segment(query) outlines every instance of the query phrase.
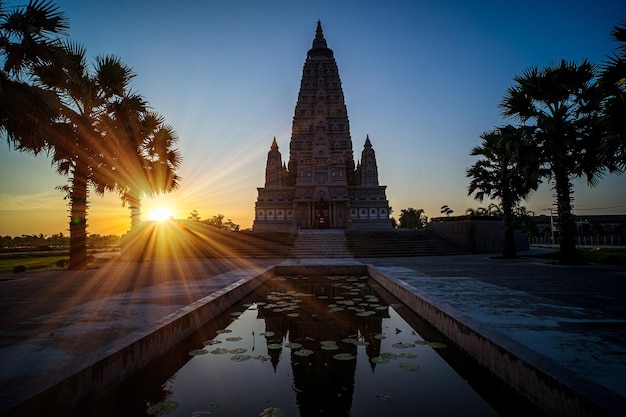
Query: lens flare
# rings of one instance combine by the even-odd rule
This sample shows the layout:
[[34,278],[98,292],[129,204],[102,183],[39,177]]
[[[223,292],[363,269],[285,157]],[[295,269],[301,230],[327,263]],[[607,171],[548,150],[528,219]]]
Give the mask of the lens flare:
[[169,219],[174,218],[174,213],[169,209],[165,207],[158,207],[150,211],[148,216],[149,220],[162,221],[168,220]]

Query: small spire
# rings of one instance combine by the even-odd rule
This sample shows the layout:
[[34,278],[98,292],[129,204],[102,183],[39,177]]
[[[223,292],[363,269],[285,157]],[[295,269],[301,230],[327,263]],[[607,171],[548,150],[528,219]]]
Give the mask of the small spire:
[[370,148],[372,147],[369,137],[369,135],[366,135],[366,140],[364,146],[366,148]]
[[273,150],[277,150],[278,148],[277,141],[276,143],[276,138],[275,135],[271,146],[272,151]]

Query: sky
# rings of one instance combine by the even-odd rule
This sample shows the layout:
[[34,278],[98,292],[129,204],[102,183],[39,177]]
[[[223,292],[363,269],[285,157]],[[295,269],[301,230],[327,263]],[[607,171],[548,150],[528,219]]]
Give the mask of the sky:
[[[477,160],[468,153],[480,143],[480,134],[512,121],[503,118],[498,105],[515,77],[531,66],[544,67],[562,59],[602,63],[617,45],[609,35],[613,27],[626,19],[626,4],[623,0],[502,2],[498,1],[397,1],[337,0],[295,1],[221,0],[189,1],[64,0],[55,2],[69,19],[71,39],[83,43],[91,60],[99,55],[117,55],[137,73],[131,88],[145,98],[178,133],[183,162],[178,174],[183,178],[179,191],[143,200],[143,220],[158,206],[171,210],[175,218],[187,218],[193,209],[204,219],[220,213],[245,228],[252,226],[257,189],[264,186],[265,163],[272,140],[275,136],[284,160],[288,161],[291,126],[306,54],[311,47],[318,19],[337,62],[349,118],[355,159],[359,158],[368,134],[377,156],[380,185],[387,185],[387,197],[397,219],[402,208],[423,208],[428,217],[440,216],[440,206],[447,205],[457,214],[486,205],[467,195],[466,169]],[[0,235],[68,233],[68,201],[56,187],[65,185],[68,179],[56,174],[46,155],[35,156],[11,150],[3,137],[0,143]],[[574,215],[626,214],[626,176],[607,175],[596,188],[588,188],[584,180],[575,182]],[[123,234],[130,227],[130,213],[116,194],[91,195],[87,230],[93,234]],[[523,205],[537,214],[548,214],[555,201],[550,183],[545,183]],[[7,7],[24,4],[26,0],[4,2]]]

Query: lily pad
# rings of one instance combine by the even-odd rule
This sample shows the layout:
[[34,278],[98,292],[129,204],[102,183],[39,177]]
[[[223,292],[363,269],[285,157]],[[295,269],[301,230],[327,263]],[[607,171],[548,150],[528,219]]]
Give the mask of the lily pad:
[[312,355],[314,352],[313,350],[307,349],[301,349],[294,352],[295,355],[302,356],[304,357]]
[[238,336],[234,336],[236,337],[232,337],[226,338],[226,341],[234,342],[242,340],[242,338]]
[[435,349],[447,348],[446,347],[448,346],[444,343],[438,342],[428,342],[428,345]]
[[209,353],[216,354],[225,354],[229,352],[229,350],[227,349],[221,348],[217,348],[212,351]]
[[208,353],[208,351],[204,349],[195,349],[191,351],[188,354],[191,356],[203,355]]
[[243,313],[241,312],[233,312],[229,314],[232,316],[233,316],[237,317],[241,315]]
[[202,343],[206,346],[208,346],[218,344],[223,342],[219,340],[207,340]]
[[405,370],[413,372],[414,371],[416,371],[420,369],[419,365],[415,364],[407,363],[401,363],[400,362],[399,367]]
[[324,340],[326,341],[321,341],[320,344],[323,345],[336,345],[337,343],[336,341],[328,340]]
[[389,358],[387,358],[382,356],[378,356],[370,359],[370,361],[376,364],[384,364],[389,362]]
[[336,344],[332,345],[330,345],[326,344],[328,345],[323,345],[320,347],[324,350],[338,350],[339,348]]
[[284,346],[285,347],[292,349],[300,349],[302,346],[302,344],[294,342],[289,342],[291,343],[285,343]]
[[262,336],[270,337],[275,335],[275,333],[271,331],[267,331],[259,334]]
[[178,403],[174,401],[163,401],[152,405],[146,410],[147,414],[152,415],[162,415],[171,413],[178,408]]
[[415,347],[416,345],[412,343],[403,343],[399,342],[394,344],[393,343],[392,347],[400,349],[403,349]]
[[286,417],[286,415],[280,408],[276,407],[267,407],[258,415],[261,417]]
[[245,361],[250,359],[251,357],[250,355],[238,354],[237,355],[233,355],[231,358],[232,361],[239,362]]
[[362,340],[358,340],[352,343],[355,345],[358,346],[368,346],[370,343],[366,341]]
[[382,334],[376,334],[374,337],[375,339],[382,340],[386,338],[386,336]]
[[294,318],[299,317],[299,313],[291,313],[287,314],[287,316]]
[[411,359],[412,358],[416,358],[417,356],[417,355],[410,353],[402,353],[398,356],[401,358],[407,358]]
[[386,352],[384,352],[380,354],[381,357],[389,359],[397,359],[398,355],[394,354],[396,353]]
[[362,317],[367,317],[372,315],[376,313],[372,311],[364,311],[356,314],[357,316]]
[[235,348],[230,350],[229,353],[234,354],[240,354],[244,353],[248,351],[248,349],[244,348]]
[[216,332],[217,334],[232,333],[232,330],[228,329],[220,329],[222,330],[217,330]]
[[268,350],[269,349],[282,349],[282,344],[278,343],[271,343],[267,345]]
[[347,353],[340,353],[333,356],[333,358],[337,360],[350,360],[355,359],[355,356],[351,354]]
[[352,343],[350,344],[357,342],[357,340],[352,338],[345,338],[341,340],[346,343]]

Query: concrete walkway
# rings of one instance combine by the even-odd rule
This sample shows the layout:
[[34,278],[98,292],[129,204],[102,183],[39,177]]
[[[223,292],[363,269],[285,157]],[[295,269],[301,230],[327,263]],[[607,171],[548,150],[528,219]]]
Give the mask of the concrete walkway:
[[[106,353],[107,346],[145,327],[154,325],[163,317],[242,278],[253,276],[278,264],[283,260],[213,260],[185,259],[132,264],[117,264],[83,272],[47,271],[0,275],[0,415],[24,400],[81,369]],[[358,259],[410,284],[439,301],[449,305],[509,337],[550,358],[584,378],[591,380],[626,398],[626,281],[626,268],[605,266],[563,267],[536,259],[500,260],[484,255]],[[326,260],[306,260],[319,264],[338,263],[338,259]]]

